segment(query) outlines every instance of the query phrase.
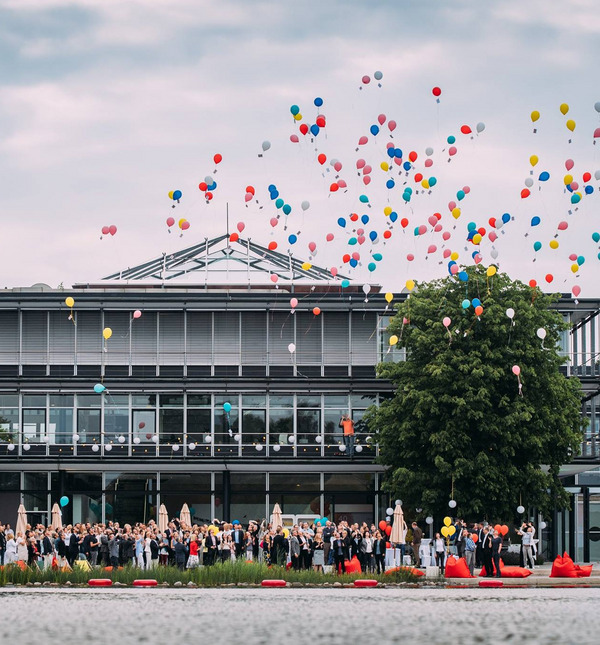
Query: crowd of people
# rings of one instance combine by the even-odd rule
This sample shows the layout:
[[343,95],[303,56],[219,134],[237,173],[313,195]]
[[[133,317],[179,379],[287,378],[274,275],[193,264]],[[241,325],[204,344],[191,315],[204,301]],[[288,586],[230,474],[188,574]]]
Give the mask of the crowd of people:
[[[271,565],[290,566],[297,570],[323,570],[326,565],[333,565],[335,570],[346,571],[346,563],[356,557],[363,572],[384,573],[386,550],[389,546],[389,531],[364,523],[333,522],[329,521],[297,524],[289,528],[252,520],[245,529],[238,521],[233,524],[215,520],[210,524],[188,526],[174,518],[162,531],[155,522],[121,525],[117,522],[68,525],[60,529],[37,525],[15,533],[9,525],[0,525],[0,565],[21,561],[32,567],[73,568],[75,561],[85,561],[91,566],[116,567],[131,565],[145,570],[158,566],[176,566],[181,570],[241,559],[264,562]],[[503,544],[502,530],[485,523],[476,523],[469,528],[464,521],[457,519],[451,541],[437,533],[430,545],[432,557],[442,573],[449,553],[465,558],[470,571],[483,566],[488,576],[500,575],[500,556]],[[424,531],[413,521],[409,534],[402,532],[411,540],[392,545],[399,550],[400,562],[405,563],[405,555],[410,555],[414,566],[421,566],[421,543]],[[522,556],[525,566],[535,566],[535,530],[531,523],[524,523],[518,531],[522,538]]]

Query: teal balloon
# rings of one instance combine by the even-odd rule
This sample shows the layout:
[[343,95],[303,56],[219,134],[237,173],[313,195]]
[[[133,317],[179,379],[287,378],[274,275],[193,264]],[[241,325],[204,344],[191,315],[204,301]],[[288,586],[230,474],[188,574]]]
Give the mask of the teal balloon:
[[365,195],[360,195],[359,200],[362,203],[367,203],[369,202],[369,198]]
[[477,226],[475,222],[469,222],[467,226],[468,231],[476,230]]
[[463,200],[465,196],[465,192],[462,190],[458,190],[456,196],[457,194],[457,199],[460,201],[462,201],[462,198]]
[[451,135],[447,137],[447,143],[449,144],[453,144],[457,141],[456,140],[455,136]]
[[470,300],[466,299],[464,299],[461,304],[461,305],[463,309],[467,309],[469,308],[471,303]]
[[64,507],[68,505],[69,503],[69,498],[66,496],[62,496],[59,501],[61,507]]
[[95,393],[99,394],[103,393],[106,389],[107,388],[103,385],[104,384],[98,383],[94,385],[94,389],[93,387]]
[[350,286],[350,281],[347,279],[343,279],[341,283],[342,288],[346,288]]
[[573,204],[577,204],[581,200],[581,196],[578,194],[575,193],[571,195],[571,203]]
[[223,410],[228,413],[230,412],[232,408],[231,403],[227,402],[226,401],[223,405]]
[[282,208],[284,204],[284,200],[280,198],[279,198],[275,201],[275,205],[277,209],[278,209]]
[[374,253],[372,257],[373,257],[373,259],[377,261],[381,261],[382,259],[382,254],[380,253]]
[[539,251],[542,247],[542,246],[541,242],[537,241],[533,244],[534,251]]
[[376,269],[377,265],[373,262],[372,262],[368,264],[368,269],[371,273],[372,272]]
[[356,237],[352,237],[348,240],[348,244],[351,245],[356,245],[357,243],[357,239]]
[[585,262],[585,257],[583,256],[578,256],[577,261],[577,262],[580,266],[584,264]]
[[287,215],[288,215],[291,213],[292,209],[290,205],[288,204],[284,204],[282,209],[284,214]]
[[295,105],[290,106],[290,110],[291,114],[295,116],[296,115],[300,112],[300,110],[299,106]]
[[437,183],[437,178],[435,177],[430,177],[428,181],[429,182],[429,186],[432,187],[436,185]]
[[592,237],[593,241],[597,243],[600,242],[600,233],[596,232],[595,231],[592,235]]

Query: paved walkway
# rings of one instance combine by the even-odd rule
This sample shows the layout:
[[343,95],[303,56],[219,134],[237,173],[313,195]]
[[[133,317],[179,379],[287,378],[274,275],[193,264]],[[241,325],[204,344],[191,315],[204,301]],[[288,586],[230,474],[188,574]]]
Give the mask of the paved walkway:
[[454,585],[479,586],[479,581],[486,580],[501,580],[505,586],[519,586],[552,587],[577,586],[587,586],[600,587],[600,564],[595,563],[590,577],[580,578],[550,578],[552,563],[537,566],[533,571],[531,575],[525,578],[493,578],[479,577],[480,569],[475,570],[476,578],[465,579],[463,578],[446,578],[447,582]]

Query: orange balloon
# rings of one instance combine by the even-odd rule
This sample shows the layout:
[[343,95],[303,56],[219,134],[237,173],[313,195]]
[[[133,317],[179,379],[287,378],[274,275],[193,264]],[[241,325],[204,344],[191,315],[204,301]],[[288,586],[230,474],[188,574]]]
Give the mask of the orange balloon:
[[501,528],[501,533],[504,537],[509,531],[509,529],[507,525],[502,525]]
[[319,307],[314,307],[313,310],[313,314],[316,316],[320,315],[321,311]]

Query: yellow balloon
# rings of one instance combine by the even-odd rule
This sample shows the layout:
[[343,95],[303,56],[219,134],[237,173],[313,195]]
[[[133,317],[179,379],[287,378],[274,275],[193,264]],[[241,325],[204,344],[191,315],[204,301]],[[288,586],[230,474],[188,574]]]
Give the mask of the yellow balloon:
[[572,132],[575,130],[576,124],[574,120],[571,119],[566,122],[566,127]]
[[442,536],[447,537],[449,536],[448,527],[449,526],[443,526],[440,531],[442,535]]
[[579,270],[579,265],[575,263],[571,265],[571,270],[573,273],[577,273]]
[[406,288],[410,291],[412,291],[413,290],[415,286],[415,282],[411,279],[410,279],[406,281]]
[[531,118],[532,122],[536,122],[540,117],[540,112],[536,110],[535,110],[531,112]]
[[288,538],[289,534],[289,530],[286,528],[283,529],[283,534],[286,539]]
[[568,113],[569,109],[569,105],[565,103],[564,103],[560,105],[560,112],[564,115],[566,115]]
[[532,155],[530,158],[530,163],[532,167],[535,167],[537,164],[539,160],[538,156],[536,155]]
[[169,199],[173,199],[173,197],[174,191],[169,191],[168,195]]
[[108,327],[103,330],[103,335],[104,339],[108,340],[112,335],[112,329]]
[[178,225],[181,230],[183,223],[187,222],[185,218],[181,218],[178,222]]
[[390,346],[393,346],[397,344],[399,340],[398,336],[396,335],[392,335],[391,337],[390,335],[389,342]]
[[497,268],[494,266],[492,265],[488,267],[486,273],[487,276],[490,277],[494,276],[497,272]]
[[450,257],[452,261],[456,261],[459,257],[459,256],[458,252],[452,252]]
[[482,238],[481,234],[477,233],[473,236],[472,240],[475,245],[479,245],[481,242]]
[[393,211],[391,207],[390,206],[386,206],[383,211],[385,216],[390,216]]
[[559,242],[556,240],[551,240],[549,244],[550,248],[555,249],[557,249],[559,246]]
[[451,211],[452,216],[456,219],[460,218],[461,212],[460,208],[456,207]]
[[71,297],[67,297],[65,300],[65,304],[70,308],[71,308],[74,306],[75,302],[73,298]]
[[304,262],[302,265],[302,269],[306,271],[310,270],[312,268],[312,264],[308,262]]
[[421,186],[425,189],[429,189],[430,185],[429,186],[429,182],[427,179],[423,179],[421,182]]
[[301,113],[296,113],[298,114],[294,115],[294,119],[298,121],[302,119],[303,118]]
[[565,185],[565,186],[571,184],[573,181],[573,176],[570,174],[566,174],[568,175],[565,175],[563,180]]
[[447,516],[445,518],[444,516],[443,522],[446,527],[448,527],[450,526],[452,522],[451,517]]
[[380,166],[383,171],[387,172],[389,169],[389,165],[388,163],[384,161],[385,162],[381,162]]
[[456,527],[454,526],[449,526],[448,528],[448,532],[451,537],[456,531]]
[[386,294],[385,292],[385,299],[388,304],[392,302],[393,298],[393,294],[391,292],[387,292]]

